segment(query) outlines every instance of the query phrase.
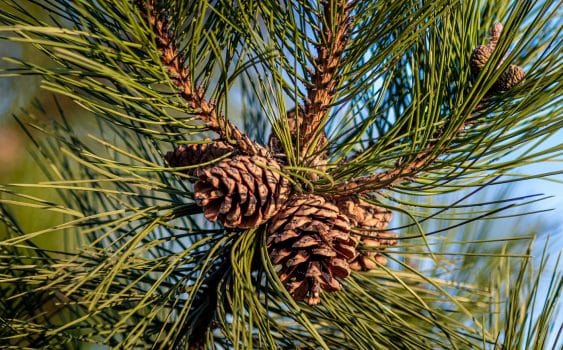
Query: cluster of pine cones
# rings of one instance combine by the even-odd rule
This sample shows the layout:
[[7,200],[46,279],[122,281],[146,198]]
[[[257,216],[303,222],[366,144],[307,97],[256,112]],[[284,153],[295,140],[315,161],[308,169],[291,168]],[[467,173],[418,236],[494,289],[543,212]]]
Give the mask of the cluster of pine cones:
[[[489,60],[497,46],[503,30],[503,25],[497,21],[490,29],[490,36],[486,45],[481,45],[474,49],[470,59],[470,67],[473,75],[476,76],[480,74]],[[522,68],[511,63],[506,70],[502,73],[492,86],[491,91],[493,93],[507,91],[521,82],[525,78],[525,73]]]
[[[251,154],[221,140],[217,140],[211,143],[182,145],[166,155],[168,165],[181,168],[195,183],[194,192],[196,203],[202,207],[206,219],[219,222],[226,227],[236,229],[254,228],[266,224],[267,243],[271,261],[278,266],[278,276],[294,300],[303,300],[312,305],[319,303],[321,291],[336,291],[341,289],[341,281],[353,271],[368,271],[386,263],[386,259],[381,253],[386,247],[396,244],[396,234],[385,231],[391,219],[391,212],[368,201],[359,195],[327,196],[294,192],[284,170],[285,157],[280,141],[274,134],[270,139],[268,148],[256,144],[254,148],[258,151]],[[475,49],[470,60],[472,72],[476,75],[480,73],[495,49],[503,27],[498,23],[493,26],[489,43]],[[522,68],[511,64],[494,85],[493,89],[497,91],[507,90],[521,81],[524,76]],[[292,111],[287,114],[288,125],[294,131],[301,121],[296,118],[304,114]],[[314,165],[321,167],[326,158],[326,154],[315,161]]]
[[[192,176],[195,182],[194,193],[196,203],[202,207],[206,219],[219,222],[229,228],[242,229],[255,228],[266,223],[267,243],[272,263],[281,266],[278,273],[281,280],[295,300],[304,300],[310,304],[318,304],[321,291],[336,291],[342,287],[338,279],[346,278],[352,270],[367,271],[387,261],[380,251],[396,242],[396,235],[384,231],[391,218],[391,212],[368,202],[358,196],[324,197],[319,195],[294,193],[283,171],[284,157],[271,154],[279,150],[256,145],[259,154],[247,154],[218,139],[212,143],[183,145],[166,155],[167,163],[173,167],[187,167],[183,172]],[[280,145],[279,140],[272,136],[269,145]],[[357,250],[359,244],[367,249],[361,251]],[[290,111],[288,119],[296,115]]]

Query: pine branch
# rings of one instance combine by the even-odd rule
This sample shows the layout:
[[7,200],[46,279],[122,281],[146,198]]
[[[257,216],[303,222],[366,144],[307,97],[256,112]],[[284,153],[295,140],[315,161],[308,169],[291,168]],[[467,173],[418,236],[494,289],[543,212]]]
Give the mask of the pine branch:
[[[0,344],[30,337],[35,343],[18,346],[59,347],[63,342],[102,344],[119,348],[464,348],[496,347],[501,342],[517,349],[526,336],[526,348],[552,334],[556,322],[550,314],[560,305],[561,275],[555,276],[540,318],[530,306],[535,304],[534,294],[520,298],[519,292],[546,290],[535,284],[528,287],[531,273],[519,275],[515,286],[514,257],[528,259],[514,243],[522,236],[500,238],[492,227],[474,226],[480,220],[518,205],[512,204],[496,209],[504,200],[451,204],[424,203],[420,191],[413,199],[391,190],[383,204],[369,197],[342,205],[338,183],[382,171],[362,187],[349,188],[354,193],[391,186],[416,177],[416,183],[439,183],[432,190],[435,193],[448,186],[439,186],[456,177],[448,172],[452,166],[482,182],[479,172],[501,169],[495,161],[515,145],[553,132],[561,122],[554,113],[517,122],[544,110],[550,93],[557,91],[557,51],[548,51],[538,65],[542,69],[528,69],[533,77],[496,109],[499,119],[492,116],[467,117],[481,111],[478,102],[490,85],[490,74],[484,74],[469,96],[465,94],[470,71],[464,67],[474,42],[462,42],[480,30],[478,15],[483,4],[454,5],[449,0],[410,2],[277,1],[245,2],[160,0],[95,2],[87,0],[50,0],[44,7],[57,10],[73,24],[72,35],[67,31],[26,22],[0,8],[0,22],[13,26],[20,39],[47,51],[64,69],[25,65],[17,74],[42,73],[46,86],[58,93],[66,93],[94,113],[99,129],[88,129],[89,138],[65,122],[50,126],[35,122],[30,127],[46,133],[47,140],[35,140],[37,151],[32,153],[51,181],[28,186],[28,189],[57,189],[65,206],[17,191],[23,185],[6,185],[0,189],[0,220],[6,223],[7,239],[0,239]],[[257,208],[256,201],[269,212],[272,198],[283,198],[282,187],[272,182],[281,173],[298,183],[322,149],[324,130],[334,132],[331,123],[346,125],[335,105],[353,111],[348,113],[367,128],[358,129],[348,146],[331,136],[331,149],[341,148],[331,155],[333,172],[326,175],[337,184],[321,195],[325,180],[314,182],[306,194],[319,200],[305,200],[294,193],[291,196],[296,206],[282,210],[287,214],[261,222],[258,229],[222,230],[201,219],[202,208],[194,200],[198,190],[162,166],[162,144],[174,142],[193,130],[194,118],[204,122],[207,129],[220,135],[215,152],[201,152],[206,146],[191,144],[200,157],[195,163],[205,167],[214,160],[232,170],[237,151],[251,153],[253,147],[262,150],[224,117],[219,106],[228,104],[229,89],[249,65],[263,66],[275,86],[255,84],[256,105],[266,120],[249,120],[258,133],[267,121],[279,120],[271,126],[283,140],[273,140],[287,166],[247,160],[237,177],[225,176],[217,169],[223,188],[234,188],[220,210]],[[350,97],[365,94],[365,101],[379,100],[379,93],[367,88],[392,58],[398,58],[398,70],[415,81],[385,95],[386,85],[381,88],[381,99],[364,108],[374,112],[365,117],[349,106]],[[36,231],[20,228],[10,214],[20,207],[65,215],[64,223]],[[375,122],[376,109],[394,109],[377,136],[381,140],[349,164],[333,159],[349,159],[349,152]],[[64,230],[87,238],[82,246],[71,253],[49,251],[30,242]],[[392,251],[367,233],[386,230],[391,213],[386,207],[406,213],[410,220],[397,228],[406,231]],[[349,40],[344,34],[343,54],[338,56],[328,38],[348,22],[339,22],[346,9],[340,6],[354,6]],[[37,306],[62,294],[67,298],[57,303],[60,313],[46,324],[38,322]],[[300,116],[276,118],[285,98],[295,91]],[[356,249],[366,260],[348,276],[343,260],[333,259]],[[321,302],[313,307],[301,301],[303,291],[318,292],[318,277],[325,284]],[[282,263],[283,270],[298,264],[290,278],[283,282],[275,255],[289,254]],[[172,97],[158,89],[165,69],[175,91]],[[522,36],[533,51],[541,49],[532,32]],[[510,115],[510,97],[527,106]],[[533,88],[538,98],[526,100],[518,92]],[[28,14],[19,9],[21,0],[8,0],[24,20]],[[455,228],[455,240],[433,234]],[[167,111],[187,111],[186,124]],[[385,173],[381,165],[399,159],[396,168]],[[279,55],[263,56],[262,46],[277,49]],[[307,149],[298,134],[306,135],[299,125],[308,125]],[[337,69],[329,75],[330,59],[341,59]],[[523,7],[510,17],[524,18],[528,11]],[[256,4],[264,4],[264,16],[256,15]],[[541,152],[542,160],[555,153],[556,148]],[[496,19],[499,2],[489,2]],[[241,195],[255,200],[240,206]],[[356,243],[346,239],[346,232],[355,233]],[[501,40],[499,51],[515,40]],[[315,68],[306,77],[299,76],[307,67]],[[286,76],[295,77],[294,85],[283,82]],[[505,311],[504,291],[511,291]],[[470,163],[484,155],[483,165]],[[273,36],[263,35],[265,26],[272,30]],[[498,68],[497,62],[488,65],[488,72]],[[484,123],[465,131],[476,120]],[[539,157],[522,154],[528,162]],[[156,47],[146,41],[156,36]]]
[[267,155],[267,150],[250,139],[231,122],[217,112],[215,104],[205,98],[205,87],[195,85],[190,70],[186,68],[185,59],[171,33],[170,26],[168,22],[166,10],[159,6],[158,0],[137,0],[137,6],[155,34],[157,47],[161,54],[161,62],[167,67],[170,78],[179,90],[180,94],[186,101],[190,110],[194,111],[197,118],[205,123],[208,128],[218,134],[221,138],[245,153],[252,155],[258,154]]
[[[397,160],[395,168],[379,173],[359,178],[353,181],[337,186],[338,192],[342,194],[362,193],[391,187],[402,182],[412,181],[415,176],[426,168],[432,165],[436,160],[449,151],[449,144],[455,140],[467,128],[473,125],[476,120],[475,115],[483,112],[484,102],[492,96],[500,92],[507,91],[522,81],[525,75],[521,67],[511,64],[500,76],[470,113],[465,117],[456,131],[447,132],[452,128],[452,124],[458,121],[453,118],[448,118],[446,122],[433,133],[431,141],[426,144],[423,149],[406,161],[402,159]],[[483,45],[475,49],[470,60],[471,67],[474,77],[478,76],[487,64],[499,41],[503,28],[502,23],[496,22],[490,30],[490,35],[487,45]],[[405,124],[397,135],[407,135],[409,124]]]
[[323,6],[323,18],[318,32],[319,41],[316,45],[317,56],[314,61],[315,65],[310,78],[310,84],[307,88],[307,99],[304,107],[305,117],[300,128],[301,136],[301,155],[308,156],[311,148],[317,150],[323,147],[326,142],[326,136],[322,129],[326,120],[328,111],[334,100],[336,89],[340,80],[340,74],[339,69],[342,63],[344,51],[348,42],[351,19],[350,13],[355,3],[347,0],[327,0],[322,2]]
[[[438,146],[437,141],[444,141],[443,137],[446,127],[437,129],[433,138],[436,141],[429,144],[421,151],[409,161],[402,163],[399,160],[396,167],[387,171],[369,176],[359,178],[353,181],[345,183],[338,187],[338,193],[344,195],[356,193],[364,193],[385,188],[389,188],[399,183],[406,181],[412,181],[413,177],[425,168],[429,166],[448,150],[443,144],[440,147],[441,152],[433,152]],[[454,140],[456,136],[460,134],[466,127],[470,125],[473,119],[471,114],[463,123],[456,133],[447,140],[448,143]]]

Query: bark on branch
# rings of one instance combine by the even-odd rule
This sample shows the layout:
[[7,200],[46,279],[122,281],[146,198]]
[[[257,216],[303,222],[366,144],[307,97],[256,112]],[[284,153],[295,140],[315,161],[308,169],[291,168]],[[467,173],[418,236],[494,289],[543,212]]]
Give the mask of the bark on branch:
[[[422,170],[433,163],[438,157],[444,154],[444,146],[441,146],[441,152],[433,152],[434,148],[439,146],[436,142],[431,142],[413,158],[410,161],[399,164],[395,168],[376,174],[359,178],[353,181],[338,186],[337,191],[340,195],[346,195],[356,193],[360,194],[391,187],[400,183],[411,180]],[[474,115],[482,110],[483,106],[480,102],[475,108],[473,113],[469,114],[465,119],[457,131],[445,143],[449,143],[468,126],[474,122]],[[434,134],[433,140],[442,139],[447,125],[443,127],[438,128]]]
[[304,158],[323,147],[326,142],[326,137],[322,129],[324,125],[330,107],[334,101],[335,94],[340,80],[340,69],[343,59],[343,54],[347,44],[351,20],[350,13],[353,5],[346,0],[327,0],[322,2],[323,19],[318,32],[319,43],[315,45],[317,53],[311,75],[310,84],[307,88],[307,99],[304,106],[305,117],[300,127],[301,143],[301,153]]
[[160,8],[157,0],[137,0],[137,5],[142,15],[149,24],[155,34],[157,47],[160,52],[162,63],[167,67],[169,76],[181,95],[196,118],[204,122],[207,128],[219,134],[221,139],[236,147],[242,152],[253,155],[258,154],[264,155],[268,151],[250,139],[233,124],[217,112],[216,106],[205,98],[205,90],[201,87],[196,86],[192,78],[192,74],[186,66],[184,56],[179,50],[170,30],[167,14],[165,9]]

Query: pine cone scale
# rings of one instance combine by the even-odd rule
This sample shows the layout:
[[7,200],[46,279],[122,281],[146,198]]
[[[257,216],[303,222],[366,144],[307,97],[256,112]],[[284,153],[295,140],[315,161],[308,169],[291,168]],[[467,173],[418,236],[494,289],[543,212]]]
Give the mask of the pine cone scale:
[[[349,196],[341,198],[337,201],[337,205],[346,216],[350,218],[351,224],[351,239],[359,243],[360,247],[376,247],[381,251],[387,247],[396,243],[395,239],[396,235],[392,233],[381,233],[379,230],[385,229],[391,220],[391,212],[387,209],[375,205],[363,200],[356,196]],[[371,259],[371,254],[381,256],[378,252],[364,251],[360,249],[358,253],[355,257],[349,259],[349,266],[352,270],[359,271],[368,271],[378,267]]]

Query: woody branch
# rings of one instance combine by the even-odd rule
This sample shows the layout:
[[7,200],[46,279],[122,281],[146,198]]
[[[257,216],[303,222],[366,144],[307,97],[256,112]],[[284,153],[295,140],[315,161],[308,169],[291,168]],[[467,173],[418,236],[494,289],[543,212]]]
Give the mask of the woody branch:
[[138,0],[137,5],[155,34],[157,47],[160,52],[161,62],[167,67],[170,78],[187,104],[191,112],[195,114],[196,118],[204,122],[207,128],[219,134],[220,138],[235,146],[241,151],[248,154],[254,154],[263,153],[264,151],[260,146],[251,140],[233,124],[223,116],[217,113],[216,106],[205,98],[205,91],[204,87],[195,85],[190,70],[186,67],[184,55],[179,50],[170,30],[166,12],[164,9],[159,8],[157,0]]
[[340,79],[339,68],[342,64],[344,51],[347,45],[351,19],[350,13],[354,3],[346,0],[327,0],[322,2],[323,6],[323,16],[318,35],[320,41],[316,45],[317,56],[314,61],[314,67],[310,73],[310,83],[307,89],[307,97],[304,107],[305,117],[300,127],[301,141],[301,153],[304,158],[321,148],[326,140],[320,136],[330,108],[335,99],[335,95]]

